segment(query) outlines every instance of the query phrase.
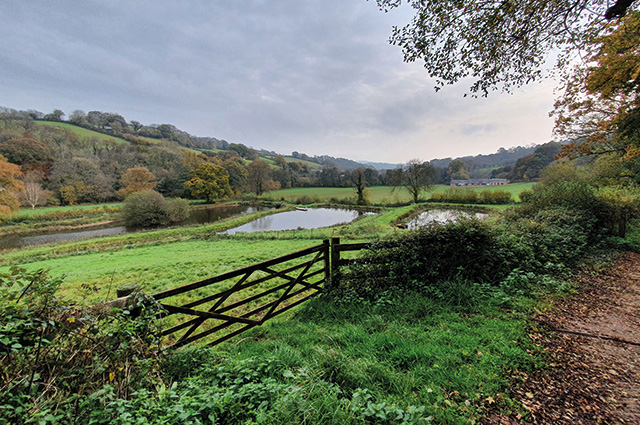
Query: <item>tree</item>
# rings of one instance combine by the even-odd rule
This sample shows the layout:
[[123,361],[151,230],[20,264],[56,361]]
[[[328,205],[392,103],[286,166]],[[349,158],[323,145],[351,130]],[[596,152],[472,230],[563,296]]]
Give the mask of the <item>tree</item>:
[[396,186],[403,186],[409,193],[412,197],[414,203],[417,203],[422,192],[431,187],[435,171],[434,167],[426,162],[422,162],[418,159],[411,159],[400,171],[395,173],[393,184]]
[[24,190],[22,194],[22,199],[23,197],[25,203],[33,209],[40,203],[48,192],[43,188],[41,183],[42,179],[42,173],[35,171],[30,171],[24,175],[23,184],[24,182]]
[[556,103],[553,114],[556,120],[555,133],[560,139],[572,139],[573,143],[563,145],[561,156],[572,158],[585,155],[616,154],[630,160],[640,157],[640,12],[633,11],[621,21],[610,26],[610,32],[593,40],[588,46],[585,62],[576,66],[573,73],[566,81],[564,94]]
[[352,179],[354,187],[356,194],[356,201],[358,205],[365,205],[370,203],[367,197],[367,181],[364,168],[360,167],[353,171],[352,175]]
[[[540,0],[406,0],[416,11],[413,21],[402,28],[394,27],[390,42],[403,48],[405,62],[423,61],[425,69],[436,81],[436,89],[469,78],[473,81],[469,91],[486,96],[489,90],[501,89],[506,90],[537,80],[543,75],[542,67],[550,53],[559,52],[558,66],[565,64],[574,50],[584,44],[584,40],[602,27],[598,23],[604,15],[608,20],[623,16],[634,0],[620,0],[610,8],[605,0],[560,0],[556,1]],[[379,7],[386,11],[401,4],[402,0],[377,0]]]
[[234,193],[240,193],[246,184],[248,173],[247,168],[239,157],[237,157],[228,159],[221,164],[227,171],[229,175],[229,184]]
[[450,179],[455,180],[466,180],[470,178],[467,169],[466,171],[465,163],[460,160],[453,160],[449,165],[447,169],[448,174]]
[[229,175],[224,167],[210,163],[203,163],[189,173],[191,179],[184,183],[185,187],[190,188],[193,196],[199,199],[203,199],[211,203],[219,199],[225,199],[233,194],[229,185]]
[[157,184],[154,174],[149,171],[146,167],[134,167],[126,170],[122,176],[121,181],[123,188],[119,190],[117,194],[123,199],[136,192],[140,192],[151,191],[155,189]]
[[250,191],[256,193],[257,196],[261,196],[264,192],[278,188],[278,185],[271,178],[271,171],[269,165],[265,162],[261,160],[255,160],[247,168],[248,173],[247,178],[247,185]]
[[16,179],[22,176],[22,173],[19,166],[8,162],[4,156],[0,155],[0,217],[6,216],[19,209],[19,203],[16,194],[24,190],[24,186],[22,182]]
[[63,111],[59,109],[55,109],[53,112],[44,116],[44,120],[51,121],[61,121],[62,117],[65,115]]
[[0,153],[7,158],[9,162],[23,166],[23,169],[28,168],[47,168],[53,160],[50,149],[44,144],[30,136],[14,138],[0,142]]

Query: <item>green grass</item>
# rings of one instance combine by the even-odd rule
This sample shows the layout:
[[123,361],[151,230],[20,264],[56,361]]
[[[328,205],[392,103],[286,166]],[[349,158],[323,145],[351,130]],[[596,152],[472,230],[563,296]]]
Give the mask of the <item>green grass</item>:
[[103,209],[107,207],[116,208],[122,207],[124,203],[105,203],[101,204],[90,204],[84,205],[64,206],[44,207],[40,207],[33,209],[25,208],[13,214],[13,217],[30,217],[40,215],[45,215],[59,212],[74,211],[83,211],[88,210]]
[[[214,404],[226,394],[240,393],[247,397],[240,408],[229,405],[225,410],[238,416],[227,422],[236,424],[259,414],[264,424],[295,423],[349,424],[372,423],[476,423],[491,409],[519,410],[526,413],[506,392],[512,378],[520,372],[526,372],[539,366],[539,358],[534,355],[536,351],[527,336],[528,326],[525,320],[500,311],[486,302],[478,302],[475,309],[467,310],[435,301],[419,293],[384,295],[374,302],[358,298],[321,298],[310,301],[288,317],[272,321],[212,350],[187,349],[166,360],[164,368],[166,378],[176,383],[176,400],[186,400],[194,385],[211,394],[207,397]],[[262,390],[260,402],[253,402],[252,397],[258,398],[257,389]]]
[[[283,199],[289,202],[296,202],[301,200],[305,203],[314,202],[330,202],[332,199],[337,200],[351,200],[355,199],[354,188],[335,188],[313,187],[311,188],[295,188],[272,191],[264,195],[264,199]],[[393,187],[385,186],[374,186],[369,188],[369,199],[372,204],[379,205],[394,205],[412,202],[411,196],[404,189],[399,187],[394,190]],[[531,188],[535,183],[516,183],[503,186],[485,187],[469,188],[474,191],[491,190],[502,190],[510,192],[516,202],[519,202],[518,194],[524,190]],[[434,192],[443,192],[451,188],[449,186],[439,185],[423,193],[422,198],[427,199]]]
[[[100,300],[115,298],[115,291],[118,286],[127,283],[136,282],[141,285],[142,290],[150,294],[189,283],[312,246],[318,241],[302,240],[273,240],[224,239],[220,240],[191,240],[173,243],[122,249],[117,251],[86,253],[79,255],[70,255],[20,263],[29,270],[49,269],[54,277],[65,277],[60,293],[67,298],[85,303],[92,303]],[[8,268],[2,267],[0,273],[6,272]]]
[[130,143],[122,138],[111,136],[81,127],[68,123],[61,122],[35,121],[36,125],[55,127],[67,130],[81,137],[92,138],[96,138],[100,140],[104,140],[113,141],[119,143]]

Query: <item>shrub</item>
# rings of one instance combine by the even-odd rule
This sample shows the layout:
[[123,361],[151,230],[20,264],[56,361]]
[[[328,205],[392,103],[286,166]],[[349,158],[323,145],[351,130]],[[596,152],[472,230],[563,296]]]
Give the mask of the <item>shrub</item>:
[[141,294],[136,295],[124,309],[111,309],[105,306],[97,306],[90,308],[65,305],[55,295],[62,281],[50,277],[46,271],[29,272],[15,266],[9,273],[0,275],[0,410],[0,423],[20,424],[29,421],[40,423],[83,423],[79,416],[90,413],[78,409],[78,405],[84,397],[108,386],[115,396],[127,397],[136,389],[154,386],[159,381],[157,352],[159,332],[154,319],[158,309],[154,301]]
[[141,227],[145,227],[161,225],[166,225],[172,222],[176,222],[181,221],[188,217],[189,209],[187,201],[179,199],[168,201],[158,192],[150,191],[152,192],[137,192],[130,195],[126,200],[122,209],[122,213],[126,226]]
[[167,210],[169,217],[170,222],[179,222],[184,220],[189,217],[190,209],[189,202],[185,199],[179,198],[167,200]]
[[511,202],[512,198],[511,193],[506,191],[500,190],[485,190],[479,193],[479,203],[488,204],[507,204]]
[[508,260],[510,256],[502,255],[503,251],[508,248],[502,245],[494,228],[488,224],[473,220],[461,220],[461,221],[444,225],[435,223],[397,237],[387,238],[375,243],[350,269],[350,273],[346,274],[341,283],[342,287],[353,287],[360,285],[381,289],[392,287],[406,287],[431,283],[438,281],[452,281],[457,279],[490,282],[496,282],[508,274],[513,266]]

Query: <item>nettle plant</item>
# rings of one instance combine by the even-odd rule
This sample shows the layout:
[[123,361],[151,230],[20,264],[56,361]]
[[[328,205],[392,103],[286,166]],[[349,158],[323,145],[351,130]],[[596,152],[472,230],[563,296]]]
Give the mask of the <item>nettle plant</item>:
[[13,267],[10,272],[0,275],[0,417],[11,423],[22,423],[27,418],[42,418],[43,422],[75,418],[82,414],[77,410],[83,398],[106,386],[113,388],[114,393],[123,398],[139,388],[152,386],[159,381],[158,342],[159,331],[154,320],[157,309],[155,302],[142,294],[135,295],[124,309],[116,309],[103,305],[88,307],[67,305],[55,295],[63,280],[50,277],[46,270],[31,272],[19,267]]

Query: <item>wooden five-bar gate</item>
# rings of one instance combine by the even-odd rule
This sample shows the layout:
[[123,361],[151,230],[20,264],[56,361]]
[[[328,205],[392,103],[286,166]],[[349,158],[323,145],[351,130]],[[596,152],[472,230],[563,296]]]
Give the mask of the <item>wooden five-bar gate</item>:
[[177,348],[206,337],[208,345],[216,345],[264,322],[310,299],[337,279],[340,267],[351,261],[341,257],[341,253],[366,248],[370,243],[341,244],[339,238],[333,238],[318,245],[179,287],[154,294],[153,297],[165,310],[159,314],[165,346]]

